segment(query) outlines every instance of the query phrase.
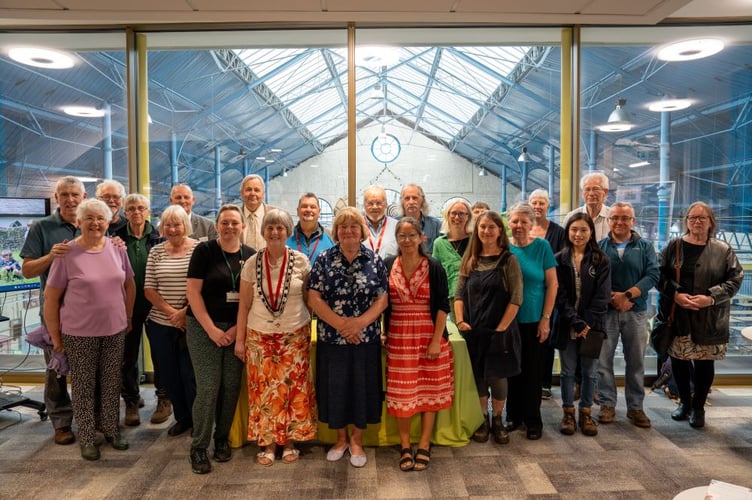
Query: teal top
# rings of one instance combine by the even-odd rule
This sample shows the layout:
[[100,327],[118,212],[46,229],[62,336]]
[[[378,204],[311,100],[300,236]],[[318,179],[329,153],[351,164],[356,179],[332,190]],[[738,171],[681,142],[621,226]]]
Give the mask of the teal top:
[[545,283],[545,271],[556,267],[556,261],[550,245],[545,239],[535,238],[529,245],[522,247],[510,246],[511,251],[518,258],[523,277],[523,302],[516,318],[519,323],[530,323],[539,322],[542,316],[546,290]]

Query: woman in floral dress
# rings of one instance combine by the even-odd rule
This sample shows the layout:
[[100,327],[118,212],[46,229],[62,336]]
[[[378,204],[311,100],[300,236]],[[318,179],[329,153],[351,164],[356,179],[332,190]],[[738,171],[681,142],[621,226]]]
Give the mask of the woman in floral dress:
[[[441,263],[425,254],[421,244],[423,235],[419,223],[411,217],[404,217],[397,224],[395,233],[400,255],[386,259],[386,267],[390,269],[389,280],[390,307],[388,316],[387,357],[387,411],[397,419],[401,445],[400,471],[425,470],[430,463],[430,440],[436,418],[436,411],[451,407],[454,394],[452,352],[446,336],[446,321],[449,308],[447,278]],[[421,434],[414,458],[410,441],[410,428],[412,416],[421,414]]]
[[[327,461],[338,461],[349,448],[350,462],[353,467],[366,466],[367,458],[362,443],[364,431],[368,424],[380,423],[383,397],[380,337],[381,333],[379,317],[387,305],[387,274],[382,260],[362,244],[369,234],[362,215],[355,208],[349,207],[339,211],[333,223],[334,240],[337,244],[317,257],[312,269],[309,287],[309,304],[318,317],[316,381],[320,421],[328,423],[329,427],[337,430],[337,441],[327,454]],[[348,426],[352,433],[348,439]]]
[[295,442],[314,439],[317,428],[315,414],[315,396],[310,368],[310,315],[306,306],[306,283],[311,269],[305,254],[285,247],[285,243],[292,231],[293,223],[289,213],[273,208],[263,218],[261,229],[266,247],[253,256],[242,268],[238,317],[238,325],[247,325],[246,329],[238,328],[234,353],[247,363],[247,379],[249,403],[248,439],[262,447],[256,460],[259,465],[270,466],[275,462],[277,445],[283,446],[282,460],[285,464],[298,460],[299,451],[295,447]]

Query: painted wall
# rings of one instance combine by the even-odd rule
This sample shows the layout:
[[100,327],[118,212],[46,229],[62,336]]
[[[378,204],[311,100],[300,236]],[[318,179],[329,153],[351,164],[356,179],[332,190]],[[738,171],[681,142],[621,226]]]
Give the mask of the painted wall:
[[[357,163],[357,203],[361,207],[363,189],[373,183],[399,192],[404,184],[415,183],[423,188],[430,206],[430,214],[439,217],[443,202],[454,197],[463,197],[472,202],[485,201],[495,210],[501,209],[501,179],[492,175],[478,176],[480,169],[463,158],[450,152],[447,148],[394,121],[386,126],[385,132],[396,136],[401,144],[401,152],[395,161],[386,165],[377,161],[371,154],[371,142],[382,132],[379,123],[358,130],[356,159]],[[329,202],[333,206],[342,197],[347,198],[347,140],[344,139],[328,148],[321,154],[290,170],[287,177],[279,176],[271,180],[267,187],[270,202],[294,213],[300,194],[310,191]],[[510,186],[507,200],[516,200],[520,191]]]

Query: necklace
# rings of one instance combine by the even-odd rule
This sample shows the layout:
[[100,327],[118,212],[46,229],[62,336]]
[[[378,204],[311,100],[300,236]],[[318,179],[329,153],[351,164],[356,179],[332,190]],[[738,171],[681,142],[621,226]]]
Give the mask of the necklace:
[[[267,310],[276,318],[282,315],[287,301],[289,297],[291,279],[295,260],[293,255],[286,247],[283,257],[276,285],[272,282],[271,267],[268,250],[264,249],[258,254],[256,262],[256,277],[258,285],[260,298]],[[267,291],[264,290],[264,274],[266,278]],[[274,325],[279,326],[279,320]]]
[[452,241],[450,241],[450,242],[456,253],[461,256],[463,255],[468,239],[467,237],[458,240]]

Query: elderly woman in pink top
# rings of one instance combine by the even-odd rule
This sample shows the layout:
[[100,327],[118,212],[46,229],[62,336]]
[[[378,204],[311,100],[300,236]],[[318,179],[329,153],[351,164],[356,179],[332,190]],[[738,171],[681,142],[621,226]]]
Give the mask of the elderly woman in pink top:
[[[88,198],[77,207],[77,222],[82,234],[69,243],[70,249],[64,256],[53,261],[44,294],[44,320],[56,352],[66,352],[70,364],[73,413],[78,426],[82,458],[95,461],[101,456],[95,444],[95,421],[99,420],[107,442],[120,451],[128,449],[128,442],[120,434],[118,425],[120,385],[125,333],[129,329],[135,298],[135,282],[125,247],[114,246],[106,234],[112,214],[105,202]],[[97,415],[96,399],[101,400],[101,414]],[[98,387],[99,398],[94,394]]]

